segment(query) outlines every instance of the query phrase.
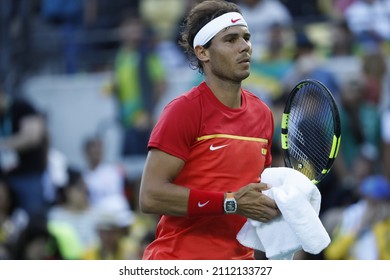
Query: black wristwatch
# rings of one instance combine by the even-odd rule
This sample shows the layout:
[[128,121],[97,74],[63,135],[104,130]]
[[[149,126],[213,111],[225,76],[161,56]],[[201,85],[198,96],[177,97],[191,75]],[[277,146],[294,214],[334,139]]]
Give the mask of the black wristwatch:
[[237,209],[237,203],[232,192],[227,192],[225,196],[224,203],[224,212],[227,214],[232,214],[236,213]]

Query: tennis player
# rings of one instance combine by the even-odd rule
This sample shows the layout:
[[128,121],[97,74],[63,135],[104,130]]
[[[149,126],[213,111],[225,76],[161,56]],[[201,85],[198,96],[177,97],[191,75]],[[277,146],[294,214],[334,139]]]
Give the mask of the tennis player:
[[217,259],[221,260],[234,259],[255,259],[253,250],[242,246],[236,239],[236,235],[248,218],[266,223],[281,214],[273,200],[261,193],[269,187],[259,181],[263,169],[271,165],[271,141],[274,129],[272,112],[261,100],[251,93],[241,88],[241,82],[250,75],[250,62],[252,50],[249,29],[237,5],[223,1],[203,1],[192,9],[188,15],[182,35],[181,42],[187,53],[196,60],[191,60],[204,76],[204,81],[168,104],[164,110],[151,135],[148,146],[149,150],[142,178],[140,194],[140,207],[143,212],[161,215],[157,228],[155,240],[145,248],[143,259]]

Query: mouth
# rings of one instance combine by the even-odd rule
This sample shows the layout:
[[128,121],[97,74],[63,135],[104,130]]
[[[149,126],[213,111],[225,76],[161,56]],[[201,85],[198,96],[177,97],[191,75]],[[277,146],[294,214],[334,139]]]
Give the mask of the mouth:
[[239,64],[244,64],[248,63],[249,65],[250,61],[250,57],[247,57],[243,58],[239,60],[238,61]]

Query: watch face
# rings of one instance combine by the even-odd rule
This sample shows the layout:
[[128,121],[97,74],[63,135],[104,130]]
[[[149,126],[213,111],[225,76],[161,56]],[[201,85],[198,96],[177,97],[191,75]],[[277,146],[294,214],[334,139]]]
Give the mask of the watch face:
[[225,211],[228,213],[235,212],[236,210],[236,203],[233,201],[226,201],[225,206]]

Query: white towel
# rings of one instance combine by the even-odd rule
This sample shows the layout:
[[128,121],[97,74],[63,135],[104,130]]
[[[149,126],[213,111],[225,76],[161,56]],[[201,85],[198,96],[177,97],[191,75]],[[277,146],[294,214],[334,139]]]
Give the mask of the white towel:
[[243,245],[266,253],[267,258],[272,259],[292,259],[295,252],[302,249],[306,252],[313,254],[318,254],[330,244],[330,238],[318,216],[320,211],[321,195],[317,187],[303,174],[291,168],[283,167],[266,168],[261,177],[261,181],[271,186],[272,188],[262,193],[274,199],[282,214],[280,217],[269,222],[265,223],[248,219],[237,235],[237,240]]

